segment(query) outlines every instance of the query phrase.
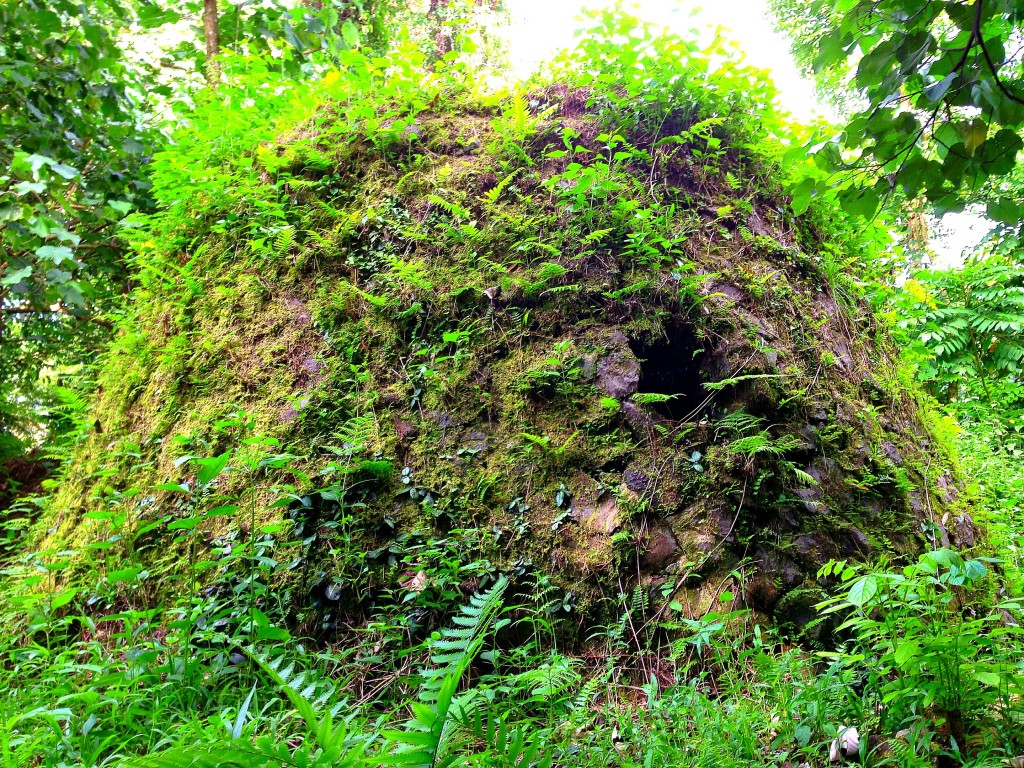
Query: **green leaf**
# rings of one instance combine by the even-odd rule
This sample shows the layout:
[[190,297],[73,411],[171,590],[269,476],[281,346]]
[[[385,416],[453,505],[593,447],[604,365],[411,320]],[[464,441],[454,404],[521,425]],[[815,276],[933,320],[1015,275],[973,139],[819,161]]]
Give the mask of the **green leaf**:
[[28,265],[19,269],[11,269],[0,281],[0,286],[5,287],[12,286],[30,277],[33,271],[32,266]]
[[927,99],[933,102],[940,100],[945,94],[958,76],[958,72],[953,72],[940,80],[924,88],[924,93]]
[[173,520],[167,524],[167,529],[172,531],[177,530],[191,530],[196,527],[201,520],[196,517],[190,517]]
[[873,599],[877,594],[879,590],[879,585],[876,577],[869,574],[862,577],[855,581],[851,587],[847,596],[847,601],[853,605],[859,607],[863,606]]
[[70,589],[62,592],[51,600],[51,609],[55,610],[66,605],[72,601],[79,591],[78,589]]
[[996,200],[991,201],[987,204],[986,211],[987,216],[992,219],[999,222],[1011,225],[1015,225],[1019,223],[1021,218],[1021,206],[1012,199],[1001,197]]
[[894,654],[894,661],[901,667],[907,666],[908,662],[917,657],[921,650],[921,645],[919,641],[915,640],[906,640],[898,646]]
[[987,575],[987,570],[983,562],[977,559],[972,559],[964,563],[964,570],[966,577],[972,581],[977,581],[983,578]]
[[190,493],[189,488],[183,484],[177,484],[167,482],[169,483],[164,483],[153,486],[154,490],[161,490],[182,493]]
[[66,304],[79,307],[85,306],[85,299],[80,286],[76,281],[69,281],[57,285],[57,291]]
[[199,469],[197,473],[197,478],[199,483],[204,486],[210,484],[225,469],[232,454],[232,450],[229,450],[219,456],[194,460],[199,465]]
[[1002,679],[998,673],[992,672],[974,672],[974,678],[978,681],[985,685],[995,687],[1000,686]]
[[360,42],[360,37],[358,29],[351,19],[346,19],[342,27],[342,37],[346,44],[351,48],[357,48]]
[[798,724],[794,730],[795,739],[798,745],[805,748],[810,742],[812,734],[812,730],[810,726],[805,724]]
[[54,268],[49,270],[45,274],[45,279],[48,284],[60,284],[69,281],[72,277],[72,273]]
[[68,180],[76,178],[80,175],[78,170],[68,165],[57,162],[51,164],[51,169],[59,175]]
[[114,584],[136,581],[139,573],[141,569],[135,568],[125,568],[112,571],[107,574],[107,579],[109,583]]
[[291,635],[288,631],[282,628],[270,627],[259,627],[257,630],[257,637],[262,640],[281,641],[290,639]]
[[42,182],[37,182],[21,181],[14,185],[14,188],[19,197],[31,193],[40,194],[46,191],[46,184]]
[[839,192],[838,199],[842,209],[848,213],[866,218],[872,218],[877,211],[880,201],[879,196],[872,189],[864,187],[851,187]]

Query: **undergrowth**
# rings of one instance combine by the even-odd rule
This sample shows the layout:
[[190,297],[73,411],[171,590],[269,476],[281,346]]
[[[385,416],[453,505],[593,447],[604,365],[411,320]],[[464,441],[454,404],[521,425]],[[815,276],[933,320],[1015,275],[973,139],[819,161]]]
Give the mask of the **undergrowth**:
[[[412,48],[378,59],[348,51],[345,66],[314,85],[279,82],[267,71],[196,111],[192,128],[152,164],[159,214],[131,219],[137,287],[103,367],[97,401],[64,391],[67,437],[52,453],[65,467],[50,496],[23,501],[7,524],[0,612],[0,756],[3,766],[585,766],[819,766],[854,727],[860,739],[841,759],[872,765],[996,765],[1020,752],[1024,665],[1020,632],[1020,482],[985,434],[961,440],[993,522],[987,547],[1006,561],[944,546],[943,535],[974,531],[961,500],[943,501],[912,391],[871,337],[880,330],[859,304],[862,289],[843,272],[876,241],[824,206],[797,220],[772,206],[773,177],[815,173],[779,162],[790,129],[769,102],[747,104],[764,86],[759,75],[677,38],[660,38],[609,11],[546,81],[504,96],[481,95],[463,67],[425,69]],[[660,478],[713,534],[710,544],[691,535],[666,567],[644,565],[639,542],[657,529],[654,484]],[[453,430],[453,402],[494,431],[455,447],[422,432]],[[757,584],[753,550],[771,546],[760,562],[783,563],[804,542],[803,571],[781,596],[784,564]],[[703,382],[699,358],[728,335],[735,358],[721,357],[716,382]],[[624,339],[583,337],[607,317],[631,331],[642,362]],[[490,375],[507,377],[492,387],[479,379],[481,339],[500,345]],[[636,455],[663,462],[610,494],[605,477],[625,478]],[[773,630],[770,613],[789,603],[805,633]],[[599,360],[623,365],[623,383],[598,391]],[[626,517],[586,531],[613,495]],[[834,418],[816,400],[828,380],[838,410],[857,411]],[[875,514],[871,541],[857,526],[892,496],[901,504]],[[749,306],[772,308],[761,321],[733,310],[750,297]],[[256,339],[238,332],[246,317],[267,321]],[[859,557],[829,557],[842,533]],[[710,317],[701,335],[670,323]],[[256,413],[239,408],[234,397],[274,404]],[[559,96],[566,116],[556,124],[545,98]],[[659,358],[688,357],[685,378]],[[308,296],[277,295],[305,279]],[[909,508],[915,493],[926,496],[926,514]],[[497,408],[513,414],[498,432]]]

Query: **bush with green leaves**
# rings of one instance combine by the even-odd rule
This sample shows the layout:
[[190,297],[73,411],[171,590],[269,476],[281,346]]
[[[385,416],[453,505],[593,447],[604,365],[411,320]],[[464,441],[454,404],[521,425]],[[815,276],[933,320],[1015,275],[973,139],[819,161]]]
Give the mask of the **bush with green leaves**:
[[[837,188],[844,209],[871,217],[895,191],[905,200],[925,199],[942,210],[958,209],[991,182],[1014,172],[1024,124],[1024,92],[1021,85],[1020,58],[1015,42],[1021,30],[1019,1],[946,3],[939,0],[771,0],[780,25],[792,36],[795,56],[850,113],[842,127],[824,126],[804,147],[831,176],[815,186],[816,193]],[[1008,188],[1006,196],[988,195],[990,216],[1014,225],[1020,217],[1019,189]]]
[[1020,411],[1022,398],[1019,382],[1024,365],[1024,269],[1007,257],[991,256],[969,260],[963,267],[945,270],[926,270],[919,272],[895,295],[894,302],[900,327],[913,345],[908,351],[917,361],[920,377],[933,394],[945,404],[958,403],[963,409],[973,402],[1000,409]]
[[[966,558],[947,548],[921,554],[917,563],[892,571],[885,562],[870,566],[843,561],[828,563],[818,576],[839,579],[840,593],[820,604],[824,617],[835,613],[844,619],[836,631],[849,637],[846,650],[835,656],[864,676],[866,687],[876,698],[882,732],[895,733],[902,729],[916,730],[944,722],[950,737],[946,750],[960,758],[979,751],[1004,750],[1008,755],[1021,746],[1019,701],[1024,693],[1024,655],[1022,648],[1024,608],[1016,599],[993,599],[991,567],[998,562],[988,558]],[[984,724],[994,729],[987,734],[980,731]]]

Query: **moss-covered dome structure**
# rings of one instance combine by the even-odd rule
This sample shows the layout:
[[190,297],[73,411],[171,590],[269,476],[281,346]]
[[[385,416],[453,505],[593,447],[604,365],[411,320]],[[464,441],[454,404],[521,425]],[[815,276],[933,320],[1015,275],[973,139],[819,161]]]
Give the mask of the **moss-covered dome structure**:
[[[609,615],[620,594],[639,586],[658,604],[692,619],[727,601],[789,625],[806,625],[821,594],[815,571],[829,559],[911,554],[931,540],[972,544],[975,529],[958,498],[958,482],[886,331],[842,270],[859,257],[857,232],[824,203],[797,217],[788,206],[763,122],[771,110],[724,80],[748,75],[730,68],[713,72],[678,40],[648,57],[642,75],[631,61],[608,62],[598,75],[566,64],[553,82],[508,98],[483,98],[435,78],[370,66],[326,87],[314,107],[259,144],[239,140],[202,165],[157,172],[191,176],[189,195],[140,225],[135,241],[141,281],[119,335],[103,359],[96,398],[67,476],[43,513],[44,544],[78,551],[111,535],[110,509],[124,511],[135,557],[153,573],[174,571],[185,555],[184,531],[205,552],[255,532],[290,547],[303,564],[279,577],[295,593],[293,619],[312,605],[342,624],[364,619],[380,590],[424,590],[417,558],[439,557],[428,544],[438,539],[475,574],[500,570],[539,582],[585,622]],[[294,457],[242,466],[256,433],[279,441],[260,450]],[[227,456],[227,473],[188,457]],[[229,425],[240,410],[252,424],[244,434]]]

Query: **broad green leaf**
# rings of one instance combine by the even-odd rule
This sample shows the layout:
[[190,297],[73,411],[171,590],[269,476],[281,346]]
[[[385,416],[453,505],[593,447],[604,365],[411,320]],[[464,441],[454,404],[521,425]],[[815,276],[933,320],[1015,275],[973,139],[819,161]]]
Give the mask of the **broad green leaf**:
[[868,574],[855,581],[848,592],[847,599],[852,605],[860,607],[871,601],[877,594],[879,590],[879,585],[876,576]]
[[107,574],[107,579],[109,583],[114,584],[136,581],[140,571],[138,568],[125,568],[112,571]]
[[207,485],[210,483],[224,471],[233,452],[229,450],[219,456],[194,460],[199,467],[197,474],[198,482],[202,485]]
[[940,80],[924,88],[924,94],[929,100],[934,102],[940,100],[946,93],[958,76],[958,72],[953,72]]
[[51,600],[51,608],[55,610],[71,602],[78,593],[79,589],[68,589],[59,594]]
[[0,286],[7,287],[12,286],[28,278],[32,275],[33,269],[31,264],[17,269],[11,269],[0,281]]
[[894,659],[899,666],[903,667],[907,666],[909,662],[920,654],[921,648],[920,642],[916,640],[904,640],[897,648],[894,654]]
[[167,529],[172,531],[177,530],[191,530],[197,526],[201,519],[197,517],[174,519],[167,524]]

